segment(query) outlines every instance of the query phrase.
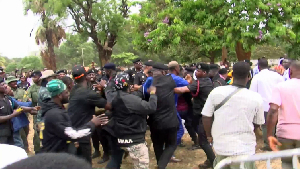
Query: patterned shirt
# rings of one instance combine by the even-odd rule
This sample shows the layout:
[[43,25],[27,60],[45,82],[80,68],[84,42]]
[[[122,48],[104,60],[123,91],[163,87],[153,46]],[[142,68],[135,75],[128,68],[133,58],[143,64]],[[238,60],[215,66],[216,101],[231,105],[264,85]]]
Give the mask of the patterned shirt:
[[230,86],[221,86],[216,88],[210,93],[202,111],[202,115],[209,117],[212,117],[214,114],[214,119],[212,127],[213,146],[216,154],[226,156],[249,155],[255,154],[256,138],[254,131],[254,124],[261,125],[265,123],[264,116],[264,110],[262,97],[258,94],[245,88],[241,90],[234,95],[221,107],[216,111],[214,111],[215,107],[225,99],[229,95],[236,90],[238,90],[236,86],[228,85]]

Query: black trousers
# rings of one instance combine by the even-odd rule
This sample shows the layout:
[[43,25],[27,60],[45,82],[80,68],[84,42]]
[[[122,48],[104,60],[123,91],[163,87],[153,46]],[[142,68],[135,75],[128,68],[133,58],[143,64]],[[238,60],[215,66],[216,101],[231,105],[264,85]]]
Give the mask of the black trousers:
[[[195,130],[196,127],[193,127],[193,114],[192,114],[187,110],[185,111],[178,112],[181,118],[185,120],[185,125],[184,123],[186,130],[187,128],[188,133],[192,139],[194,143],[194,144],[198,144],[198,138],[196,132],[198,130]],[[197,126],[197,124],[195,125]]]
[[5,144],[14,145],[13,135],[9,136],[0,136],[0,144]]
[[177,127],[166,129],[154,129],[154,128],[150,126],[151,135],[151,139],[153,143],[153,146],[157,162],[158,168],[159,169],[165,169],[175,151],[177,147],[177,132],[178,128]]
[[96,153],[97,151],[100,152],[99,147],[99,141],[100,143],[98,132],[97,133],[98,128],[96,128],[94,132],[92,134],[92,140],[93,146],[95,150]]
[[103,128],[99,128],[99,130],[97,127],[97,129],[98,137],[103,149],[104,155],[108,155],[107,156],[109,155],[111,150],[109,141],[110,139],[110,135],[107,131],[102,129]]
[[88,143],[79,143],[79,147],[77,149],[77,156],[84,159],[91,164],[92,164],[91,151],[91,144],[90,142]]
[[212,147],[208,141],[207,138],[204,128],[202,121],[202,118],[200,118],[199,121],[199,129],[198,134],[199,144],[206,154],[207,158],[211,163],[212,164],[213,164],[215,157],[215,155],[213,151]]

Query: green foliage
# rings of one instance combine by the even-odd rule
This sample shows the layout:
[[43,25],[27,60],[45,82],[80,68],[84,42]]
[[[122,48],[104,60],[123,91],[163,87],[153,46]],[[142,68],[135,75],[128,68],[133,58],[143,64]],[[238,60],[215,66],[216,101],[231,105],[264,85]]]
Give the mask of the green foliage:
[[42,70],[44,66],[42,63],[41,58],[37,56],[26,56],[28,57],[20,58],[13,58],[9,60],[7,65],[5,69],[6,72],[9,73],[10,73],[16,70],[17,69],[22,70],[20,69],[25,68],[25,71],[22,72],[25,72],[27,70]]
[[6,59],[4,57],[0,56],[0,65],[1,67],[5,66],[6,62]]
[[86,37],[90,37],[93,41],[97,50],[98,56],[102,61],[107,62],[110,58],[112,53],[112,49],[117,41],[122,43],[123,36],[126,32],[124,28],[126,24],[126,18],[128,14],[128,8],[126,0],[119,1],[113,0],[97,0],[99,1],[81,0],[72,1],[70,0],[48,0],[45,9],[51,13],[57,14],[59,16],[64,16],[68,15],[72,17],[74,23],[73,27],[76,32]]
[[249,51],[259,44],[269,43],[271,39],[275,37],[286,40],[291,42],[292,46],[300,42],[300,16],[298,11],[300,4],[297,0],[283,0],[279,2],[272,0],[268,1],[262,0],[233,0],[229,1],[219,0],[199,0],[195,1],[185,0],[178,1],[151,0],[136,2],[142,6],[139,14],[133,15],[132,18],[135,31],[134,40],[134,44],[136,48],[140,48],[145,51],[156,52],[170,49],[174,50],[179,49],[187,52],[190,47],[195,49],[192,56],[176,53],[177,57],[184,58],[183,60],[190,60],[190,58],[198,59],[202,53],[206,55],[218,51],[225,45],[230,51],[234,51],[236,46],[237,42],[241,42],[245,51]]
[[15,71],[17,68],[18,70],[18,64],[14,62],[9,63],[6,67],[5,70],[8,74],[9,73]]
[[84,37],[79,34],[73,34],[75,35],[68,34],[67,37],[66,41],[61,44],[60,47],[55,49],[55,52],[57,56],[56,63],[57,61],[57,67],[60,69],[70,69],[75,65],[83,65],[83,61],[85,66],[89,65],[90,63],[94,61],[95,63],[99,65],[99,61],[96,48],[94,43],[90,42],[88,42],[86,37]]
[[118,65],[127,66],[132,65],[132,60],[136,59],[137,58],[139,57],[137,56],[136,56],[132,53],[119,53],[121,54],[113,55],[112,56],[112,60],[110,61]]

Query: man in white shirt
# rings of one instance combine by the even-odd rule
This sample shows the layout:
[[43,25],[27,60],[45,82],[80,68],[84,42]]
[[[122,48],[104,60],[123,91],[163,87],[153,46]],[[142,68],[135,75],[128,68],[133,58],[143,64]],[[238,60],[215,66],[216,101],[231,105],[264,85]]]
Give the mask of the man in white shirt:
[[[216,153],[215,165],[223,159],[233,156],[244,155],[251,155],[255,154],[256,138],[254,131],[254,128],[265,123],[264,116],[263,101],[260,95],[245,88],[248,81],[248,77],[250,69],[250,65],[245,62],[237,62],[233,67],[233,73],[234,81],[232,85],[217,87],[210,93],[202,111],[203,118],[202,116],[203,123],[208,139],[212,143],[213,141],[213,146]],[[243,165],[247,169],[255,169],[255,162],[247,162]],[[229,99],[221,106],[218,105],[230,95]],[[230,165],[231,168],[239,168],[239,164],[237,165]],[[214,116],[214,119],[211,117]]]
[[[266,59],[260,59],[258,63],[258,67],[260,71],[252,80],[250,88],[250,90],[255,92],[259,94],[263,98],[264,112],[264,116],[266,120],[268,109],[269,111],[269,104],[272,96],[272,92],[275,86],[279,83],[284,81],[283,77],[281,76],[276,72],[275,72],[268,70],[268,60]],[[271,151],[268,141],[267,134],[266,124],[265,123],[262,127],[263,134],[264,146],[261,150],[267,151]]]

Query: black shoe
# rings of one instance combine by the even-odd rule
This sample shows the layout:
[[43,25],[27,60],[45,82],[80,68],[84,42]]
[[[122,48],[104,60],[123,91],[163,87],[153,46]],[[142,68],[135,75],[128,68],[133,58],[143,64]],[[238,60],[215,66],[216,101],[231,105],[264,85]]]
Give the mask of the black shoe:
[[201,147],[199,145],[193,144],[192,147],[188,148],[188,150],[192,150],[201,149]]
[[202,164],[200,164],[198,165],[199,169],[205,169],[212,168],[213,167],[209,160],[207,160]]
[[96,158],[101,156],[101,153],[99,151],[95,151],[92,155],[92,159]]
[[105,155],[104,154],[102,158],[98,163],[98,164],[102,164],[108,161],[109,161],[109,156]]

